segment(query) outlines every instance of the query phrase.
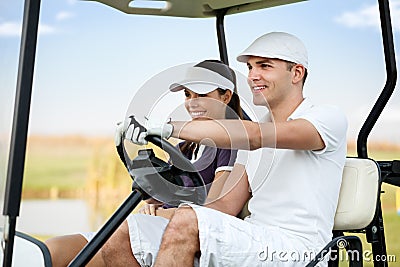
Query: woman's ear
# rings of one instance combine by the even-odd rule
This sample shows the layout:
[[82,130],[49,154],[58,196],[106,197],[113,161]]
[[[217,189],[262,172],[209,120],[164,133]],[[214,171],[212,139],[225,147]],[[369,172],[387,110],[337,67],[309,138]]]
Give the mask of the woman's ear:
[[226,90],[225,94],[222,96],[223,102],[226,104],[228,104],[230,101],[232,97],[232,92],[230,90]]

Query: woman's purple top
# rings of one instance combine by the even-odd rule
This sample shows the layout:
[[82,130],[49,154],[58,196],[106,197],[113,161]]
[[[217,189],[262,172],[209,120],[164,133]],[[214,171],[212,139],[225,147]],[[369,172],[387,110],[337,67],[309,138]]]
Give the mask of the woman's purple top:
[[[208,192],[214,179],[215,175],[217,171],[231,171],[236,159],[237,154],[237,150],[225,149],[201,145],[200,146],[197,152],[196,159],[194,154],[189,151],[183,155],[190,160],[198,171],[202,177],[206,186]],[[194,186],[193,183],[189,177],[181,177],[185,186],[190,187]],[[164,203],[163,207],[168,208],[173,207],[170,205]],[[183,143],[183,142],[178,144],[180,147]]]

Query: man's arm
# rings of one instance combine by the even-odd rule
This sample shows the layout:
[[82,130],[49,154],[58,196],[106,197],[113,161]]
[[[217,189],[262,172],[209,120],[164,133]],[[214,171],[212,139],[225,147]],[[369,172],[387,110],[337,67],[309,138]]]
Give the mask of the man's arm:
[[226,148],[233,148],[251,150],[257,149],[263,147],[271,147],[304,150],[319,150],[324,149],[325,145],[320,135],[312,123],[304,119],[297,119],[288,121],[273,123],[269,122],[260,123],[242,120],[195,120],[188,122],[171,122],[174,128],[172,136],[197,143],[201,142],[206,145],[214,144],[219,147]]
[[[247,174],[243,165],[239,164],[235,164],[231,172],[221,172],[221,177],[215,179],[210,189],[208,197],[206,201],[206,207],[218,210],[225,213],[235,216],[240,212],[251,195],[247,178]],[[171,219],[176,209],[177,208],[171,208],[167,209],[155,209],[155,215],[170,219]],[[225,177],[228,173],[229,177]],[[224,185],[221,185],[222,181]]]
[[[205,206],[209,208],[215,209],[228,214],[235,216],[241,211],[246,202],[250,199],[251,195],[248,182],[247,175],[246,171],[244,166],[240,164],[235,164],[229,176],[226,180],[222,190],[218,189],[221,192],[217,198],[213,197],[209,197]],[[214,183],[211,187],[210,192],[212,192],[214,185]]]
[[221,195],[221,193],[224,187],[227,180],[231,173],[231,171],[220,171],[216,173],[213,181],[208,192],[207,197],[206,203],[208,203],[217,200]]

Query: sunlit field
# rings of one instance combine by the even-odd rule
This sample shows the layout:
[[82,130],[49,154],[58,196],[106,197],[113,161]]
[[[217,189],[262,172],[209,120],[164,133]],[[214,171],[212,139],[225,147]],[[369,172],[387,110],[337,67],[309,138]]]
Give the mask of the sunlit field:
[[[25,170],[23,193],[23,199],[82,199],[90,203],[90,209],[96,210],[101,221],[93,225],[94,229],[104,220],[109,217],[128,195],[131,191],[131,179],[129,175],[118,156],[112,138],[60,137],[45,137],[35,136],[29,138]],[[395,262],[391,262],[389,266],[400,266],[400,216],[397,212],[396,201],[396,187],[384,184],[383,189],[382,200],[387,248],[388,255],[395,255]],[[400,147],[387,144],[372,144],[369,150],[369,157],[378,160],[387,160],[400,159]],[[349,145],[348,156],[356,156],[354,145]],[[365,242],[364,235],[359,235],[364,241],[364,250],[371,250],[370,245]],[[366,260],[364,266],[373,266]],[[48,238],[48,236],[36,236],[40,239]]]

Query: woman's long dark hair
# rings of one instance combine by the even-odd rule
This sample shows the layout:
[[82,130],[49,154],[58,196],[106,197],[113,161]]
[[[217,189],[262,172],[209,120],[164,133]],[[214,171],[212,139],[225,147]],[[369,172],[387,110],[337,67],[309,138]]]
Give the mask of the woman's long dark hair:
[[[231,69],[229,67],[229,70],[232,76],[232,80],[234,84],[234,88],[230,102],[226,105],[228,106],[226,110],[225,118],[228,119],[243,119],[243,112],[240,103],[240,99],[237,93],[237,89],[236,76],[235,72]],[[218,88],[218,90],[222,96],[227,91],[225,90]]]

